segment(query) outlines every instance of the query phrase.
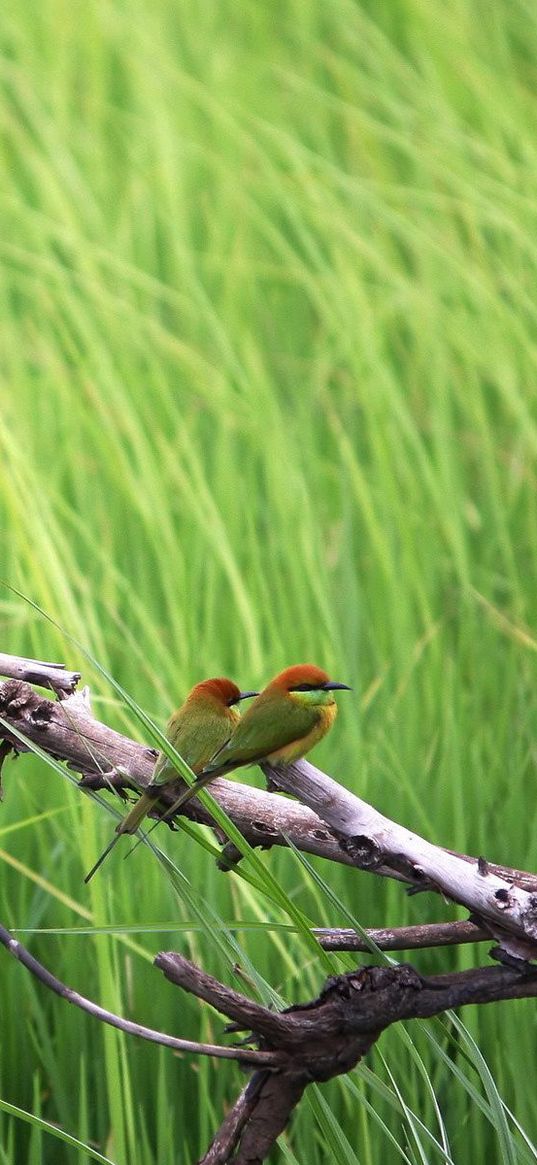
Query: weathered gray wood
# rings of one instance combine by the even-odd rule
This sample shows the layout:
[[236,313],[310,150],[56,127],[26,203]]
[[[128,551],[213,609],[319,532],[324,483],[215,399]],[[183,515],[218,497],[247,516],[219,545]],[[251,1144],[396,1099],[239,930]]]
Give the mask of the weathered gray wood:
[[485,920],[505,951],[516,957],[537,958],[537,892],[519,886],[500,874],[483,857],[470,860],[436,846],[405,827],[389,819],[305,759],[293,764],[275,767],[263,766],[273,784],[292,794],[314,811],[345,841],[346,848],[365,869],[380,864],[391,866],[403,873],[418,887],[423,883],[427,889],[435,889],[470,910],[480,921]]
[[[390,820],[304,759],[293,765],[267,771],[271,781],[300,799],[300,804],[250,786],[220,778],[211,783],[211,792],[251,844],[268,846],[290,842],[303,851],[406,881],[415,888],[434,890],[465,906],[511,956],[528,959],[535,957],[537,937],[537,876],[445,851]],[[122,793],[127,787],[143,789],[151,778],[156,751],[108,728],[91,715],[87,699],[78,693],[59,702],[36,694],[26,683],[10,680],[0,685],[0,716],[4,721],[4,737],[20,748],[19,734],[69,763],[70,768],[83,773],[86,787],[110,788]],[[199,822],[213,824],[210,812],[196,798],[185,805],[186,814]]]
[[62,663],[48,663],[24,657],[20,657],[0,652],[0,675],[36,684],[53,690],[59,695],[72,693],[76,687],[81,677],[79,672],[68,671]]

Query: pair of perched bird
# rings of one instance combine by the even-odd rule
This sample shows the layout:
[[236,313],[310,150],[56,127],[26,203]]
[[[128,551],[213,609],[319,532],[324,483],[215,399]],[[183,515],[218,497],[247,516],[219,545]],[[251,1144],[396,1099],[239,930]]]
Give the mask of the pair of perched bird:
[[[239,767],[265,761],[269,763],[290,763],[304,756],[329,730],[337,713],[334,690],[350,690],[348,685],[331,680],[325,671],[311,663],[288,667],[273,679],[261,693],[240,690],[234,682],[225,678],[208,679],[195,685],[180,708],[173,713],[166,730],[166,737],[196,775],[196,781],[179,795],[173,806],[163,812],[174,812],[213,779]],[[122,835],[135,833],[146,814],[155,807],[164,789],[168,792],[182,789],[181,779],[165,754],[160,753],[150,783],[138,801],[116,828],[116,834],[85,879],[87,883]],[[242,718],[237,709],[240,700],[256,697]]]

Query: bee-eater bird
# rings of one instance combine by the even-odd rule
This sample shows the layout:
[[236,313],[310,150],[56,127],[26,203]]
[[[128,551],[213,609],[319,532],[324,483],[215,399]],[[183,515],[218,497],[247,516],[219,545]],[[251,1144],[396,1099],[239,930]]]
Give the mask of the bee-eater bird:
[[[213,756],[227,741],[241,718],[237,706],[241,700],[259,694],[251,691],[241,691],[235,683],[225,678],[213,678],[201,682],[193,687],[182,706],[173,713],[166,728],[166,737],[196,774],[201,773],[205,766]],[[135,833],[146,814],[155,806],[164,788],[173,792],[174,788],[181,788],[182,781],[166,754],[159,753],[149,785],[127,815],[117,825],[115,835],[86,877],[85,882],[89,881],[122,835]]]
[[326,672],[313,664],[299,664],[286,669],[276,676],[260,693],[240,719],[228,741],[223,744],[200,772],[197,780],[179,797],[173,808],[178,808],[195,795],[214,778],[239,767],[265,761],[272,764],[292,762],[304,756],[330,729],[337,714],[337,706],[333,693],[337,690],[351,690],[348,685],[331,680]]

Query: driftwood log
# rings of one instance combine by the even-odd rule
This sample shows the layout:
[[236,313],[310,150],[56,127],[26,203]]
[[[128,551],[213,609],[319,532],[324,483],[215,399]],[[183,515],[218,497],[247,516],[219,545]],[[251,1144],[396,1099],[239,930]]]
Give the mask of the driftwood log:
[[[193,820],[212,826],[224,847],[219,865],[230,870],[242,854],[213,823],[211,795],[252,846],[293,845],[302,851],[405,883],[411,891],[434,892],[467,908],[470,920],[370,931],[361,936],[350,929],[319,929],[314,932],[322,946],[330,950],[408,949],[494,939],[493,955],[502,965],[425,978],[410,966],[368,967],[329,980],[318,998],[280,1013],[271,1012],[213,979],[176,952],[160,953],[154,962],[173,983],[211,1004],[232,1021],[231,1030],[251,1033],[239,1047],[198,1044],[149,1029],[110,1013],[62,983],[28,953],[4,928],[0,927],[0,943],[47,987],[99,1019],[134,1035],[186,1051],[237,1060],[254,1073],[221,1126],[203,1161],[208,1165],[232,1161],[239,1165],[263,1161],[310,1081],[326,1080],[353,1067],[388,1026],[402,1019],[433,1016],[448,1008],[537,995],[537,875],[442,849],[386,818],[306,760],[279,769],[264,767],[271,791],[277,787],[298,798],[297,803],[236,781],[215,780],[208,794],[187,803],[180,811]],[[0,654],[0,674],[12,677],[0,685],[0,765],[9,751],[24,752],[36,747],[81,774],[81,790],[108,789],[124,797],[128,790],[142,790],[150,780],[157,750],[114,731],[92,716],[87,688],[77,693],[79,674],[54,665]],[[56,701],[34,691],[28,682],[54,690]]]

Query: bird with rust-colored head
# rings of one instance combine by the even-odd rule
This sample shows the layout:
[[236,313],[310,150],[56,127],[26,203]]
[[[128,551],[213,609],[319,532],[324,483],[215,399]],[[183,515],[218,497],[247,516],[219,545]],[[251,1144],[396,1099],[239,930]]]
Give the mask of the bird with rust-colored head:
[[[213,678],[201,682],[193,687],[182,706],[173,713],[166,728],[166,736],[169,741],[196,774],[200,774],[213,756],[229,739],[240,720],[240,715],[237,706],[241,700],[259,694],[251,691],[242,692],[234,682],[225,678]],[[85,879],[87,883],[123,834],[134,834],[149,811],[155,807],[162,792],[181,788],[182,781],[172,763],[164,753],[160,753],[149,784],[139,799],[122,821],[117,825],[115,835]]]
[[270,763],[290,763],[302,757],[328,732],[337,714],[337,705],[333,693],[337,690],[350,690],[348,685],[331,680],[326,672],[313,664],[299,664],[285,669],[268,684],[252,703],[238,723],[228,741],[219,747],[194,784],[180,796],[175,808],[183,804],[213,779],[239,767],[266,761]]

